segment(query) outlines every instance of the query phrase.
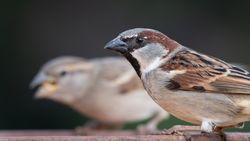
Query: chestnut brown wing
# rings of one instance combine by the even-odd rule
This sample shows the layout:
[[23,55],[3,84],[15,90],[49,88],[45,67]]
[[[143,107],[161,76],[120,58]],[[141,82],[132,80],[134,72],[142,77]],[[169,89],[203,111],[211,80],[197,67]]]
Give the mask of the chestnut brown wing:
[[216,58],[197,53],[197,52],[185,50],[186,51],[181,51],[168,61],[168,63],[163,65],[162,68],[167,71],[174,71],[185,72],[176,75],[172,78],[166,87],[168,88],[169,84],[173,83],[179,87],[174,88],[185,91],[203,91],[213,93],[220,93],[243,94],[250,94],[250,74],[246,71],[238,67],[229,64],[223,61]]

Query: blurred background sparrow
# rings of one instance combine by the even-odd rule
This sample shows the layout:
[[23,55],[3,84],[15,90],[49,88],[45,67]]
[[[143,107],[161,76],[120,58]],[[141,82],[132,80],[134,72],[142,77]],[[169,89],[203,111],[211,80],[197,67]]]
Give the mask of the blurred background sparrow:
[[148,119],[151,119],[144,125],[140,125],[137,129],[142,132],[155,131],[159,122],[168,117],[168,114],[150,98],[144,89],[141,82],[133,69],[125,59],[116,57],[112,57],[93,59],[89,59],[89,60],[77,57],[69,56],[65,57],[59,57],[52,60],[45,64],[34,78],[30,85],[32,88],[39,87],[35,95],[36,98],[45,98],[65,104],[69,106],[83,115],[94,119],[95,121],[89,122],[83,127],[89,129],[116,128],[120,127],[126,123]]

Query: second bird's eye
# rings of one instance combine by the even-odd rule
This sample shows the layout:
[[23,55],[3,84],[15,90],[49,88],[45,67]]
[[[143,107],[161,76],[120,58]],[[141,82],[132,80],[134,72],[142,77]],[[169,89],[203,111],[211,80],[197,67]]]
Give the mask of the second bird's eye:
[[140,44],[143,43],[144,39],[142,38],[138,38],[140,37],[136,38],[136,43]]
[[68,73],[65,71],[61,71],[60,74],[60,76],[64,76]]
[[121,40],[126,43],[128,40],[128,38],[122,38]]

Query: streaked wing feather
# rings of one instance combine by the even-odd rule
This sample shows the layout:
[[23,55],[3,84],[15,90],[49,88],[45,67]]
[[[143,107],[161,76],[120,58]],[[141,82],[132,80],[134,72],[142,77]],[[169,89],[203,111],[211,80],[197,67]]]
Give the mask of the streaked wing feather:
[[250,94],[250,76],[247,71],[235,66],[233,66],[223,61],[216,58],[197,53],[193,51],[185,50],[184,51],[177,53],[175,57],[174,57],[166,64],[162,68],[169,71],[174,70],[185,70],[185,73],[176,75],[171,81],[177,82],[180,86],[178,89],[186,91],[204,91],[212,93],[220,93],[243,94]]
[[250,85],[249,81],[245,81],[241,79],[235,78],[228,76],[224,77],[222,77],[211,83],[209,84],[218,92],[227,93],[231,93],[246,94],[250,94]]

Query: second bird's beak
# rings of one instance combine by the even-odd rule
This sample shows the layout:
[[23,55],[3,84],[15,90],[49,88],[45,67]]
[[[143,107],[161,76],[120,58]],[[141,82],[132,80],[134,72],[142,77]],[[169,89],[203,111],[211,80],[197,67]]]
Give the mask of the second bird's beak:
[[115,51],[120,53],[124,53],[128,52],[128,47],[127,43],[126,43],[121,40],[119,39],[121,38],[116,38],[106,44],[104,48],[105,49],[107,49]]
[[31,88],[33,89],[37,87],[38,89],[35,94],[35,98],[39,99],[40,98],[45,98],[50,96],[56,93],[56,91],[58,88],[58,87],[54,80],[50,77],[42,73],[41,73],[36,76],[35,76],[30,85],[30,89]]

